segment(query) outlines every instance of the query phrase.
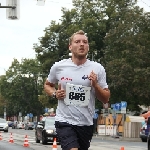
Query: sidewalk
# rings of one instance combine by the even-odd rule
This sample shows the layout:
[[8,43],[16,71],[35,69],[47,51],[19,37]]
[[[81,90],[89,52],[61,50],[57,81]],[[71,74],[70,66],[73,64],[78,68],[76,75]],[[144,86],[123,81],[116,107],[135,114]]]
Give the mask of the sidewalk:
[[128,141],[133,142],[141,142],[141,139],[139,138],[128,138],[120,136],[116,136],[106,135],[93,135],[93,137],[99,138],[101,140],[114,140],[123,141],[127,141],[130,142]]

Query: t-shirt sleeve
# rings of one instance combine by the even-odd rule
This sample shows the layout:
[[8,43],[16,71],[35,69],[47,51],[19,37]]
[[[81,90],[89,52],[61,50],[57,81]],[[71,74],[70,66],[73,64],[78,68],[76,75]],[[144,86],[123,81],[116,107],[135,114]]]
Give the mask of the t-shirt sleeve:
[[56,73],[56,69],[57,67],[55,63],[51,68],[47,79],[49,82],[55,84],[57,82]]
[[100,70],[99,74],[98,75],[98,82],[100,86],[104,89],[104,88],[108,88],[108,85],[106,81],[106,73],[104,68],[103,66]]

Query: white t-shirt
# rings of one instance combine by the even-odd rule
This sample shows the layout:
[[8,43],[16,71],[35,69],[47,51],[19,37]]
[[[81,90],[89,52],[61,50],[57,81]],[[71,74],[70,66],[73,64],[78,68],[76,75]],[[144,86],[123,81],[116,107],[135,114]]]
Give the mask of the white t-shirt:
[[95,91],[93,87],[92,88],[91,83],[88,77],[92,71],[93,70],[97,75],[98,80],[98,84],[104,89],[104,88],[108,88],[108,86],[106,82],[106,75],[104,67],[100,64],[96,62],[88,60],[83,64],[78,66],[69,58],[70,59],[65,59],[55,63],[51,68],[48,76],[48,80],[49,82],[54,84],[59,83],[61,83],[62,89],[66,90],[66,85],[67,83],[75,85],[83,85],[81,86],[91,87],[90,95],[90,99],[88,105],[89,106],[82,107],[74,105],[66,105],[66,103],[62,100],[58,100],[58,105],[57,107],[55,120],[58,121],[62,122],[66,122],[73,125],[83,126],[86,125],[93,125],[93,117],[95,106]]

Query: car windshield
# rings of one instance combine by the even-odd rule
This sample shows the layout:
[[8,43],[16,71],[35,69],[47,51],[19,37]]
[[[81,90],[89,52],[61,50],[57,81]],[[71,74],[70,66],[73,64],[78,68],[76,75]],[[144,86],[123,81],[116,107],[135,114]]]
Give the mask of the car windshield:
[[46,118],[45,125],[46,126],[54,126],[55,122],[55,117],[50,117],[52,118]]
[[0,119],[0,123],[7,123],[5,119]]

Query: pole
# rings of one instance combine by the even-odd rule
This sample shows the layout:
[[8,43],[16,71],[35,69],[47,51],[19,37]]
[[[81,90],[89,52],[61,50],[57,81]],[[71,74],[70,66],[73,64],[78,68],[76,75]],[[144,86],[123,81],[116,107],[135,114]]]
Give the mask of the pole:
[[4,106],[4,119],[6,119],[6,106]]
[[122,119],[122,126],[123,130],[122,133],[122,137],[124,137],[124,124],[125,118],[125,114],[123,112],[122,116],[123,114]]
[[106,115],[105,117],[105,137],[106,135]]
[[0,8],[10,8],[15,9],[17,7],[15,6],[1,6],[1,2],[0,4]]
[[15,6],[0,6],[0,8],[10,8],[15,9],[17,7]]

